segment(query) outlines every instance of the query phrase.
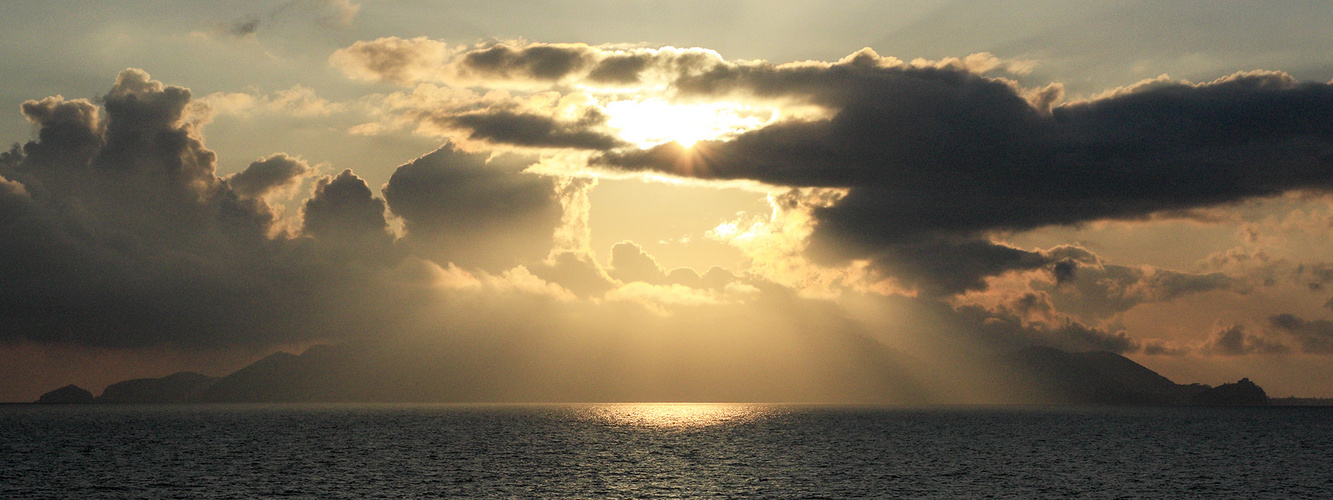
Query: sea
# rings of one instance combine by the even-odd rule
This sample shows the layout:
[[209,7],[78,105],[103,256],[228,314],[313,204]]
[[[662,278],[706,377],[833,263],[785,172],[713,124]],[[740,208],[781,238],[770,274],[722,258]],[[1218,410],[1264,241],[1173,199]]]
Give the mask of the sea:
[[329,404],[265,405],[0,405],[0,499],[487,498],[1333,498],[1333,407],[1217,407],[1123,408],[1016,407],[884,407],[660,403],[540,405]]

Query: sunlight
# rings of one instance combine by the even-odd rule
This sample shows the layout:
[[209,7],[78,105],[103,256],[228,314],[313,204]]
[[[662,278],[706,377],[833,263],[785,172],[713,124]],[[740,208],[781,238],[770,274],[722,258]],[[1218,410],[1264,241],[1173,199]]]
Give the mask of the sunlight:
[[621,426],[662,428],[689,428],[710,426],[732,422],[744,422],[771,412],[773,408],[751,404],[705,403],[632,403],[630,404],[602,404],[590,406],[586,411],[589,418]]
[[663,143],[674,141],[687,148],[692,147],[697,141],[721,139],[764,126],[776,119],[777,112],[772,110],[755,110],[731,103],[685,104],[672,104],[660,99],[651,99],[642,101],[626,100],[610,102],[604,107],[609,116],[608,125],[618,130],[620,137],[642,148],[646,148]]

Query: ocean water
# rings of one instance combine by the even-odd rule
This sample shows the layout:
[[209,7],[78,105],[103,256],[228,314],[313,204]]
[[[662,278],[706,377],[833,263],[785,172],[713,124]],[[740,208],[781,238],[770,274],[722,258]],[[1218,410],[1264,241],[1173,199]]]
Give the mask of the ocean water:
[[1333,498],[1333,408],[874,408],[727,404],[608,404],[521,406],[397,405],[0,406],[0,498],[950,498]]

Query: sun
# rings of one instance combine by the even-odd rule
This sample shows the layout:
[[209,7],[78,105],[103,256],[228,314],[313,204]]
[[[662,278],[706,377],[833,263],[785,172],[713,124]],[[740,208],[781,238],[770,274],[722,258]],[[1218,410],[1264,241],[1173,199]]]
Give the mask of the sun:
[[659,99],[643,100],[621,100],[608,103],[604,108],[609,117],[607,124],[615,130],[622,139],[643,148],[674,141],[687,148],[700,141],[720,139],[764,126],[776,118],[776,110],[755,110],[733,103],[675,104]]

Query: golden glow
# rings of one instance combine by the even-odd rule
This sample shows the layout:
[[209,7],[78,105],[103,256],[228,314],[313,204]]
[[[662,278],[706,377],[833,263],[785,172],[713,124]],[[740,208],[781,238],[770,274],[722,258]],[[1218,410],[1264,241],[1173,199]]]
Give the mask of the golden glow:
[[749,421],[772,412],[771,407],[749,404],[710,403],[634,403],[630,404],[607,404],[591,406],[586,409],[586,415],[591,419],[622,426],[662,428],[691,428]]
[[628,100],[609,102],[604,108],[609,117],[607,124],[618,131],[621,138],[641,148],[674,141],[687,148],[691,147],[698,141],[720,139],[763,126],[776,118],[776,111],[770,110],[757,111],[731,103],[683,104],[672,104],[658,98],[640,101]]

